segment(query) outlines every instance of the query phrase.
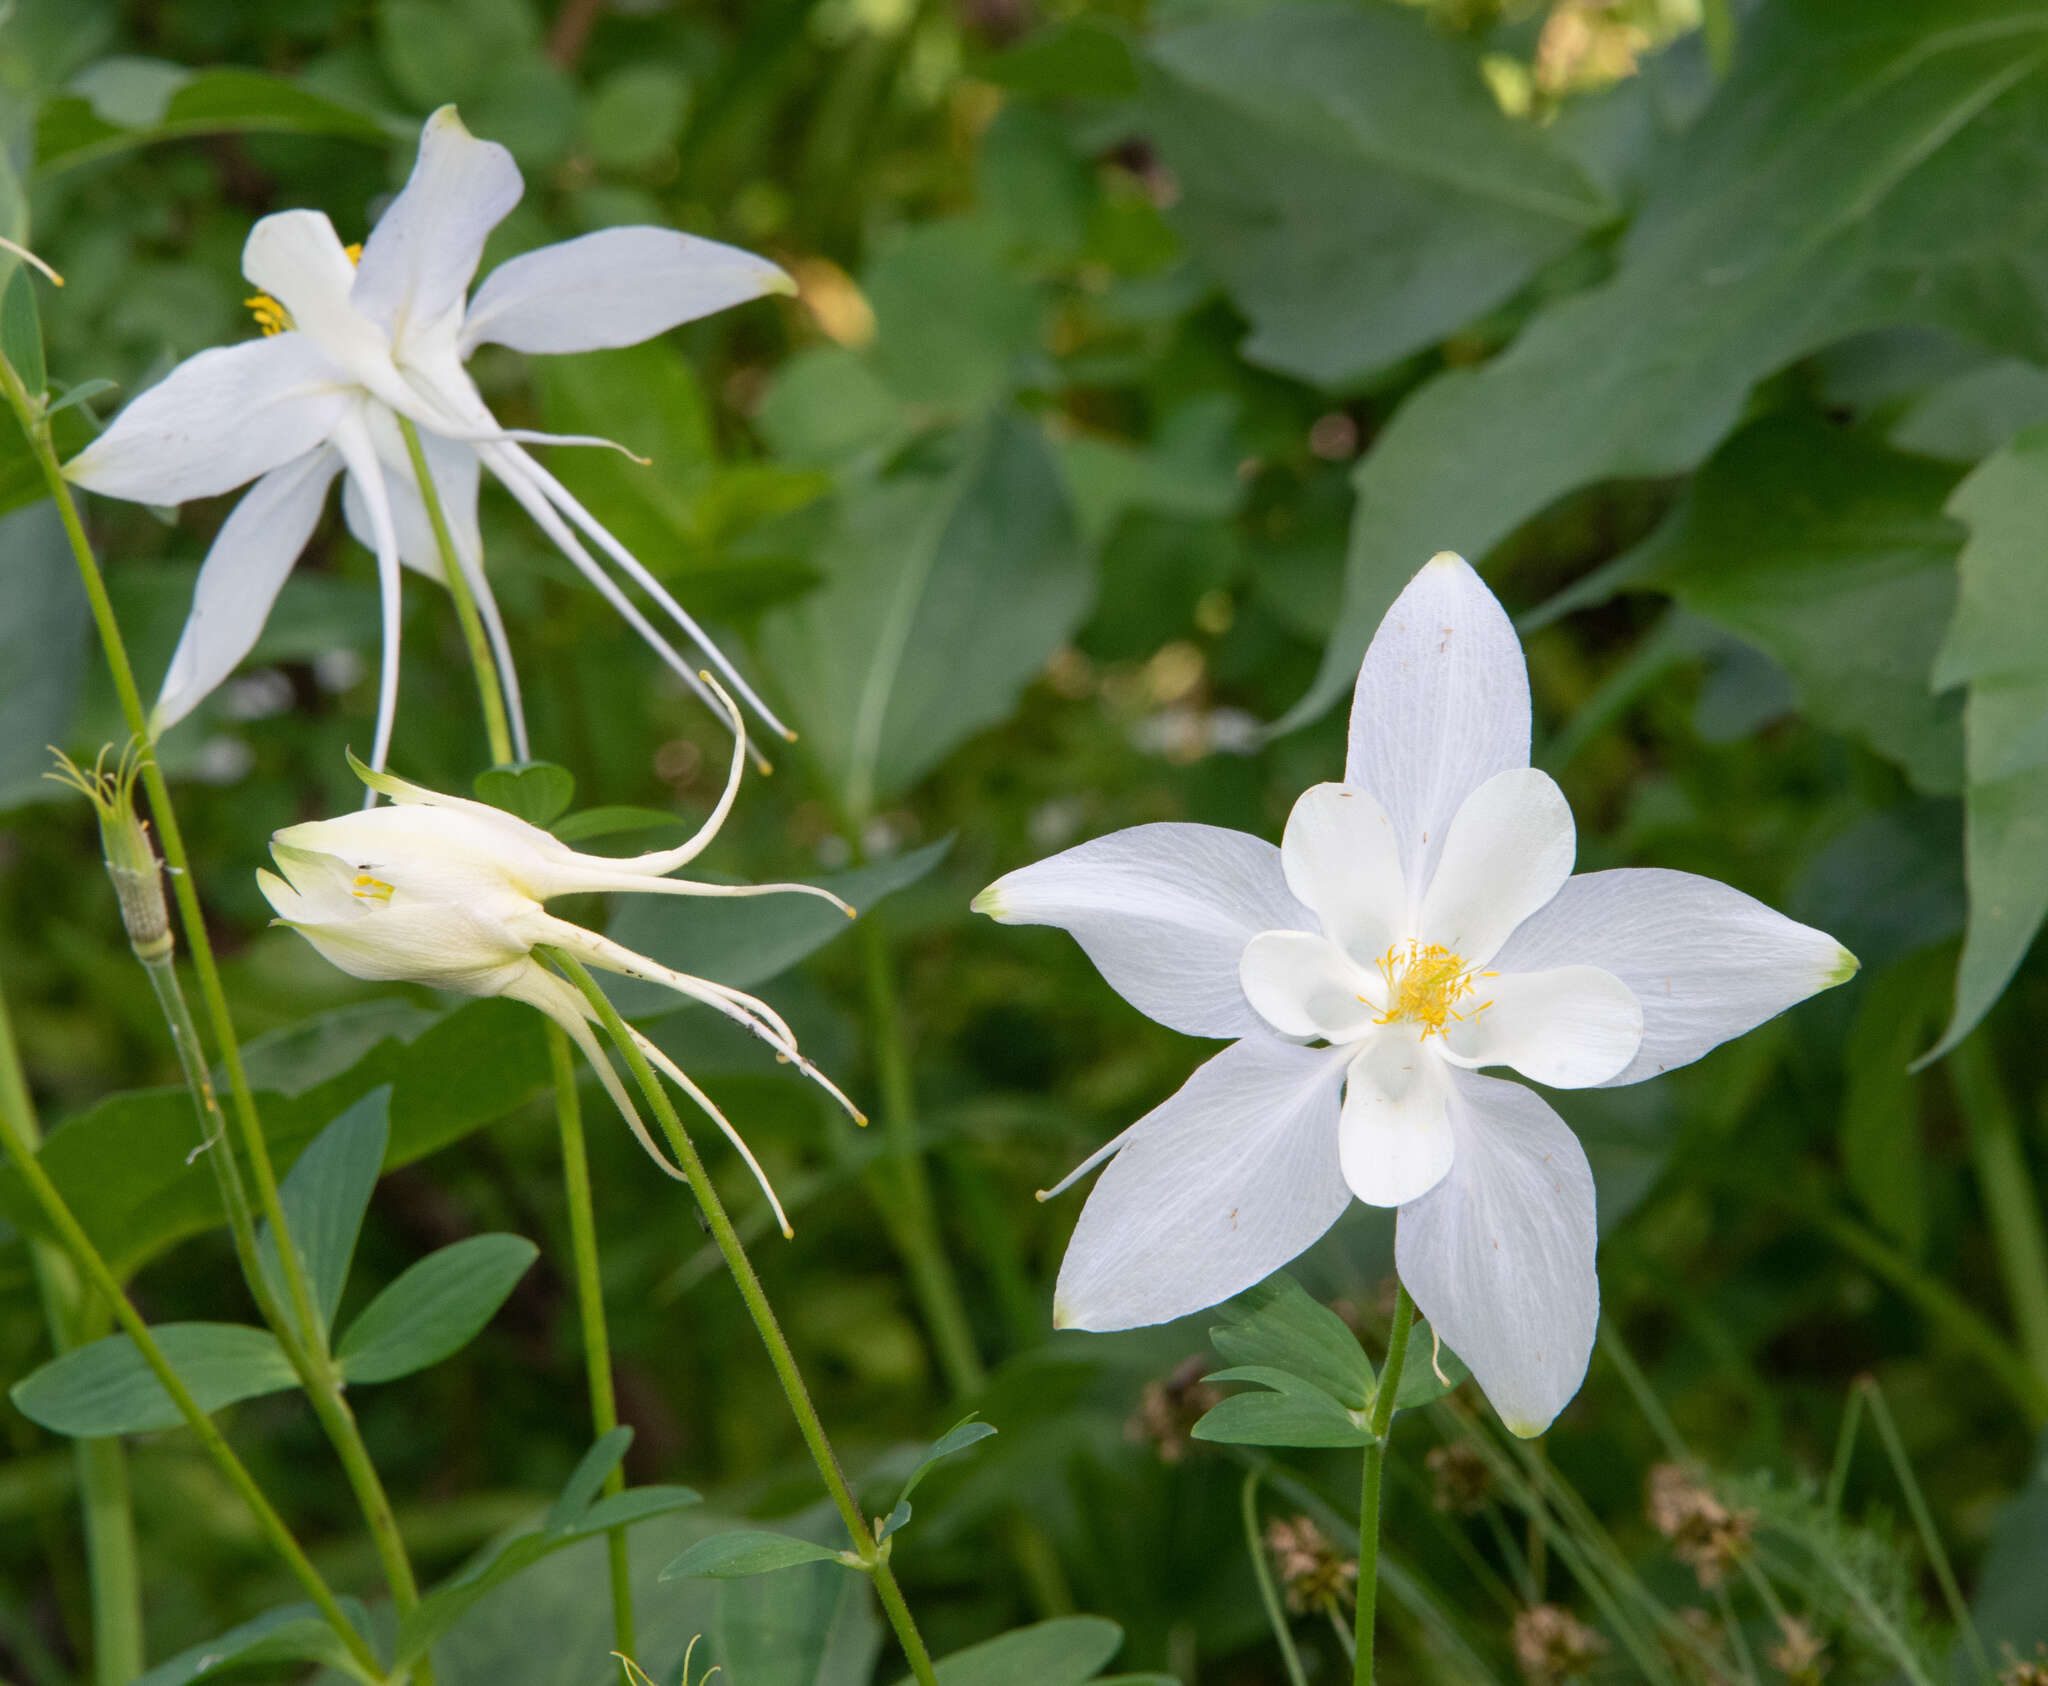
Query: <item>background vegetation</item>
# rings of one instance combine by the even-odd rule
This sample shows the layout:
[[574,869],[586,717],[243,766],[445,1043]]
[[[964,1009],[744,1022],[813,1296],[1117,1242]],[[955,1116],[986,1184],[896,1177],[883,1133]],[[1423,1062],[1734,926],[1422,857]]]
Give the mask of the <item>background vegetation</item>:
[[[680,225],[774,255],[803,288],[628,350],[555,360],[492,353],[475,370],[506,424],[609,434],[656,463],[558,451],[552,466],[740,650],[805,736],[743,799],[715,869],[845,884],[867,916],[846,935],[621,909],[613,931],[691,969],[769,992],[821,1063],[877,1114],[913,1122],[955,1289],[905,1264],[920,1195],[880,1129],[860,1137],[744,1039],[693,1011],[643,1020],[748,1130],[797,1222],[784,1245],[729,1156],[714,1161],[869,1505],[883,1508],[920,1447],[973,1407],[1001,1432],[932,1475],[895,1561],[937,1652],[1075,1610],[1120,1624],[1118,1667],[1213,1683],[1283,1679],[1239,1505],[1254,1467],[1268,1518],[1309,1514],[1340,1547],[1355,1453],[1250,1453],[1190,1440],[1211,1317],[1123,1336],[1051,1336],[1048,1287],[1079,1202],[1030,1195],[1174,1088],[1209,1050],[1142,1020],[1059,933],[995,929],[966,904],[998,872],[1119,825],[1188,817],[1276,836],[1294,794],[1338,768],[1348,682],[1381,609],[1432,550],[1470,554],[1525,629],[1543,765],[1579,815],[1581,868],[1656,864],[1712,874],[1840,936],[1863,977],[1651,1087],[1556,1096],[1600,1179],[1604,1337],[1583,1393],[1529,1462],[1507,1448],[1471,1389],[1402,1419],[1389,1498],[1389,1679],[1977,1679],[1936,1539],[1996,1667],[2048,1638],[2048,1267],[2040,1242],[2048,975],[2023,959],[2048,898],[2048,13],[2039,0],[1769,0],[1762,5],[1210,0],[374,0],[16,0],[0,23],[0,91],[31,242],[68,280],[41,298],[53,390],[113,380],[65,413],[68,442],[192,351],[249,334],[237,254],[257,215],[315,205],[358,240],[409,167],[419,119],[445,100],[519,158],[529,190],[485,259],[621,221]],[[330,515],[245,671],[161,745],[280,1158],[376,1085],[392,1083],[393,1136],[344,1314],[432,1246],[509,1229],[542,1251],[486,1333],[449,1363],[352,1397],[423,1571],[436,1576],[549,1501],[589,1442],[543,1047],[523,1009],[356,984],[274,929],[252,879],[274,827],[354,804],[340,746],[369,738],[376,644],[374,569]],[[121,937],[85,806],[41,777],[50,741],[86,753],[122,732],[69,556],[19,440],[0,450],[0,972],[59,1176],[155,1321],[246,1314],[154,998]],[[640,1529],[643,1664],[665,1686],[697,1631],[737,1685],[897,1677],[859,1583],[829,1565],[719,1585],[651,1579],[709,1516],[788,1517],[816,1488],[715,1252],[590,1089],[602,1250],[633,1481],[688,1481],[707,1506]],[[577,807],[634,803],[694,824],[718,788],[721,732],[493,492],[486,552],[521,658],[537,752],[574,773]],[[130,1441],[153,1663],[294,1596],[189,1434]],[[67,1445],[0,1406],[0,1674],[52,1686],[92,1670]],[[600,1548],[557,1555],[475,1607],[439,1653],[443,1682],[597,1682],[612,1665]],[[221,1419],[337,1586],[374,1599],[378,1575],[311,1414],[286,1392]],[[223,500],[176,515],[96,501],[88,513],[147,690],[166,663]],[[413,581],[395,768],[458,791],[488,762],[454,616]],[[1379,1339],[1392,1226],[1357,1206],[1296,1273]],[[0,1379],[49,1356],[23,1246],[0,1247]],[[1312,1677],[1344,1672],[1313,1607],[1292,1617]]]

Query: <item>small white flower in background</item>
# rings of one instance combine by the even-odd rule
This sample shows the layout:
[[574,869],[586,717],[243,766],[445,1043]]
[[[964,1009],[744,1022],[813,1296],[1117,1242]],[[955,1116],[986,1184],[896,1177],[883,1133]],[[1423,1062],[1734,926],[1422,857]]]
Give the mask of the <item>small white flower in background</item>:
[[[741,991],[667,968],[596,933],[547,913],[543,903],[558,895],[616,891],[716,897],[793,893],[815,895],[854,912],[829,891],[802,884],[718,885],[665,877],[708,847],[730,812],[744,766],[746,738],[736,709],[719,692],[736,734],[729,780],[714,811],[694,836],[674,849],[620,859],[582,854],[536,826],[486,804],[434,792],[350,760],[360,777],[393,804],[284,828],[273,835],[271,850],[282,876],[259,869],[259,884],[279,918],[342,971],[367,980],[413,982],[466,994],[508,996],[544,1011],[577,1041],[648,1153],[672,1176],[681,1177],[651,1139],[589,1025],[596,1015],[580,991],[534,957],[535,946],[553,946],[593,967],[665,985],[741,1024],[833,1097],[858,1123],[865,1117],[798,1049],[789,1025],[765,1002]],[[658,1047],[632,1029],[638,1047],[710,1116],[744,1156],[788,1235],[788,1220],[754,1157],[721,1111]]]
[[256,481],[223,525],[200,572],[192,611],[151,718],[153,735],[175,724],[224,679],[253,647],[286,576],[310,537],[338,473],[349,527],[377,557],[382,588],[384,658],[372,766],[384,767],[397,697],[400,564],[442,580],[442,561],[396,417],[415,422],[466,580],[479,605],[513,718],[516,754],[529,754],[508,641],[484,572],[476,510],[481,468],[488,467],[553,542],[683,680],[712,704],[696,666],[679,655],[590,554],[587,539],[639,585],[776,731],[789,735],[668,590],[521,446],[521,441],[608,444],[501,429],[463,367],[478,345],[494,342],[531,354],[626,346],[757,296],[796,289],[777,265],[732,247],[653,226],[609,228],[508,260],[467,297],[487,236],[520,199],[524,184],[508,151],[470,136],[451,105],[427,119],[413,173],[361,248],[345,248],[325,213],[299,209],[266,216],[253,227],[242,257],[263,339],[200,352],[135,400],[64,471],[78,485],[109,496],[169,506]]
[[1711,879],[1655,868],[1574,875],[1573,818],[1554,781],[1529,766],[1531,708],[1522,650],[1502,608],[1464,560],[1444,553],[1422,568],[1386,615],[1361,666],[1351,717],[1345,782],[1312,787],[1292,809],[1281,846],[1223,828],[1168,822],[1119,831],[1003,877],[973,903],[1003,923],[1061,925],[1074,935],[1112,986],[1152,1018],[1191,1035],[1237,1039],[1059,1186],[1115,1155],[1085,1206],[1058,1277],[1055,1322],[1103,1331],[1162,1322],[1213,1305],[1258,1282],[1318,1240],[1353,1199],[1398,1209],[1396,1266],[1423,1316],[1468,1365],[1513,1433],[1540,1434],[1579,1388],[1598,1322],[1594,1185],[1583,1150],[1563,1120],[1531,1089],[1477,1073],[1501,1065],[1555,1088],[1631,1084],[1687,1062],[1856,971],[1856,960],[1833,939]]

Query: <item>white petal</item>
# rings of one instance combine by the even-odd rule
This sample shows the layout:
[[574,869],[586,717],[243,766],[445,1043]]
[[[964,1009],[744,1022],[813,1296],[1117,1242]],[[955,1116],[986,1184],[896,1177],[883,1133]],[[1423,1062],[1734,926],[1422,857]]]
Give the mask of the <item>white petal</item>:
[[409,400],[390,361],[389,337],[355,308],[350,297],[357,273],[326,214],[309,210],[292,210],[265,216],[254,225],[244,246],[243,273],[253,284],[276,299],[290,315],[295,332],[316,344],[340,369],[388,401],[404,407]]
[[1294,803],[1281,842],[1283,866],[1291,892],[1318,915],[1325,934],[1345,949],[1362,966],[1370,967],[1398,940],[1409,935],[1410,900],[1392,827],[1384,809],[1372,794],[1354,786],[1332,783],[1313,786]]
[[1633,1083],[1689,1062],[1817,992],[1843,982],[1858,969],[1854,956],[1824,932],[1795,922],[1729,886],[1703,877],[1664,869],[1622,869],[1582,875],[1568,881],[1553,900],[1519,927],[1493,961],[1499,970],[1527,971],[1574,963],[1595,965],[1621,979],[1637,997],[1644,1015],[1643,1040],[1634,1058],[1608,1085]]
[[1239,962],[1247,944],[1263,930],[1314,928],[1314,918],[1286,889],[1278,848],[1262,840],[1218,827],[1162,821],[1110,834],[1006,875],[979,893],[972,907],[1004,924],[1051,924],[1068,929],[1117,993],[1156,1021],[1190,1035],[1239,1037],[1265,1028],[1240,988]]
[[1451,1171],[1435,1189],[1400,1210],[1396,1236],[1396,1270],[1431,1326],[1469,1367],[1510,1432],[1525,1437],[1541,1433],[1579,1389],[1599,1322],[1594,1185],[1584,1153],[1571,1131],[1537,1094],[1513,1083],[1452,1072],[1450,1117],[1457,1148]]
[[1398,1207],[1434,1188],[1452,1168],[1455,1144],[1448,1118],[1449,1077],[1438,1055],[1407,1027],[1392,1027],[1368,1040],[1348,1064],[1340,1134],[1341,1163],[1348,1187],[1362,1202],[1383,1207]]
[[519,201],[524,186],[516,164],[505,147],[472,137],[452,106],[443,106],[425,121],[412,175],[366,239],[351,296],[356,309],[386,332],[402,362],[417,341],[452,337],[488,235]]
[[1197,1070],[1182,1089],[1127,1132],[1123,1146],[1090,1194],[1062,1264],[1055,1293],[1054,1325],[1109,1331],[1163,1322],[1221,1302],[1284,1266],[1323,1234],[1350,1202],[1338,1162],[1337,1125],[1341,1054],[1297,1047],[1259,1034],[1232,1045]]
[[170,663],[151,718],[153,737],[177,723],[234,670],[257,640],[280,588],[316,525],[341,459],[324,445],[260,477],[223,523],[200,570],[188,619]]
[[370,765],[381,772],[386,763],[394,724],[398,689],[401,636],[401,567],[384,479],[367,423],[359,413],[344,417],[334,430],[333,441],[347,467],[351,483],[361,489],[372,533],[371,547],[377,559],[381,602],[382,650],[378,710]]
[[1423,941],[1444,946],[1474,967],[1486,964],[1521,922],[1549,902],[1570,875],[1575,855],[1575,826],[1566,800],[1549,775],[1528,767],[1495,774],[1467,796],[1450,825],[1439,862],[1423,897],[1416,927]]
[[1307,931],[1264,931],[1247,943],[1239,964],[1239,980],[1246,999],[1273,1029],[1286,1036],[1317,1037],[1336,1043],[1350,1043],[1367,1034],[1384,1004],[1384,984],[1377,974],[1368,975],[1330,939]]
[[[412,464],[394,416],[380,406],[369,409],[366,417],[383,477],[400,556],[405,565],[445,585],[443,562]],[[474,446],[421,428],[418,435],[459,556],[473,560],[482,556],[477,509],[482,469]],[[361,489],[352,477],[344,488],[344,511],[350,531],[366,548],[375,549],[375,535]]]
[[656,227],[620,227],[601,230],[508,260],[493,271],[478,290],[462,324],[459,345],[465,358],[479,343],[496,342],[527,353],[560,353],[636,344],[678,325],[769,293],[795,293],[795,285],[779,266],[735,247]]
[[1524,657],[1507,614],[1466,562],[1442,552],[1422,568],[1385,615],[1360,668],[1350,721],[1346,782],[1372,791],[1393,822],[1408,883],[1425,884],[1451,818],[1469,793],[1497,772],[1529,765],[1530,707]]
[[1644,1012],[1632,990],[1609,971],[1583,965],[1474,978],[1475,990],[1461,1007],[1464,1017],[1445,1026],[1445,1056],[1466,1067],[1509,1066],[1538,1082],[1555,1087],[1589,1087],[1609,1082],[1633,1060],[1643,1038]]
[[64,473],[76,484],[103,495],[158,505],[223,493],[307,453],[324,439],[352,400],[342,374],[312,341],[296,333],[285,334],[198,353],[130,403],[92,445],[71,460]]

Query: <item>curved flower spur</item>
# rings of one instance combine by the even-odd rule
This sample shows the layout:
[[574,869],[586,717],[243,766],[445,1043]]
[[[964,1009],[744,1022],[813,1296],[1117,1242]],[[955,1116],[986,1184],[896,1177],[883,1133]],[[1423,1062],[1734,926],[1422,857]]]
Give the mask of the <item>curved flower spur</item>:
[[[864,1125],[862,1112],[801,1053],[789,1025],[767,1003],[747,993],[667,967],[544,910],[550,897],[585,892],[626,892],[724,898],[798,892],[828,900],[852,918],[855,910],[828,890],[803,884],[721,885],[666,877],[707,848],[732,810],[748,751],[743,720],[721,687],[706,675],[734,730],[732,767],[720,799],[698,832],[676,848],[621,859],[582,854],[538,827],[486,804],[428,790],[350,759],[351,767],[390,804],[280,829],[270,845],[281,876],[259,869],[258,883],[279,918],[332,963],[358,979],[413,982],[470,995],[503,995],[533,1006],[560,1024],[584,1052],[647,1153],[672,1177],[683,1179],[649,1134],[593,1031],[594,1010],[580,992],[536,957],[535,949],[552,946],[590,966],[664,985],[744,1026]],[[666,1054],[630,1025],[636,1045],[708,1115],[739,1151],[767,1196],[785,1236],[792,1234],[786,1215],[753,1154],[721,1110]]]
[[73,483],[107,496],[169,506],[255,482],[222,526],[200,571],[192,609],[151,717],[153,736],[175,724],[226,678],[254,645],[286,576],[309,540],[338,474],[348,527],[377,558],[382,598],[383,665],[371,766],[385,766],[397,700],[400,564],[444,581],[442,558],[398,420],[415,424],[464,578],[478,605],[509,707],[516,755],[530,754],[509,643],[483,567],[477,508],[481,469],[487,467],[561,552],[707,705],[717,706],[703,680],[590,554],[587,539],[644,592],[775,732],[791,735],[664,585],[522,447],[522,441],[606,446],[610,441],[501,429],[463,366],[481,343],[542,355],[630,345],[757,296],[796,289],[778,265],[732,247],[657,227],[611,227],[504,262],[469,296],[486,238],[523,195],[523,180],[507,149],[472,137],[450,105],[427,119],[412,175],[360,248],[346,248],[324,212],[291,209],[258,220],[242,254],[263,339],[199,352],[129,404],[64,470]]
[[1512,1432],[1539,1434],[1578,1390],[1598,1325],[1594,1180],[1576,1136],[1536,1092],[1478,1072],[1499,1065],[1555,1088],[1631,1084],[1688,1062],[1857,970],[1841,944],[1716,881],[1670,870],[1611,870],[1573,877],[1575,827],[1557,784],[1529,765],[1531,710],[1524,658],[1510,621],[1469,564],[1445,552],[1423,567],[1387,613],[1360,668],[1344,782],[1313,787],[1293,807],[1280,846],[1218,827],[1164,822],[1117,832],[1004,876],[973,904],[1002,923],[1061,925],[1073,934],[1112,986],[1153,1019],[1191,1035],[1234,1038],[1174,1095],[1086,1160],[1059,1188],[1111,1158],[1081,1215],[1057,1280],[1055,1322],[1100,1331],[1162,1322],[1219,1302],[1263,1279],[1315,1242],[1355,1198],[1398,1210],[1396,1269],[1420,1310],[1469,1367]]

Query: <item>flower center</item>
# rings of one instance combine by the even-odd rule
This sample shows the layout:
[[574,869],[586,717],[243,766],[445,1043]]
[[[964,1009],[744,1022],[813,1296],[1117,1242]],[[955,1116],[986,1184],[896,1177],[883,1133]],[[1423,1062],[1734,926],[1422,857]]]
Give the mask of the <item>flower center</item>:
[[[266,293],[259,293],[242,301],[251,312],[264,337],[272,337],[293,329],[295,325],[289,313],[279,301]],[[352,264],[359,263],[362,247],[360,242],[344,248]]]
[[1424,945],[1413,939],[1392,947],[1376,962],[1388,988],[1388,1009],[1374,1022],[1384,1024],[1402,1021],[1420,1024],[1422,1037],[1445,1034],[1448,1022],[1465,1020],[1492,1005],[1490,999],[1461,1010],[1459,1005],[1476,991],[1475,977],[1495,977],[1497,973],[1472,973],[1462,957],[1437,944]]
[[394,892],[394,886],[377,879],[365,871],[358,871],[350,894],[356,898],[387,904]]

